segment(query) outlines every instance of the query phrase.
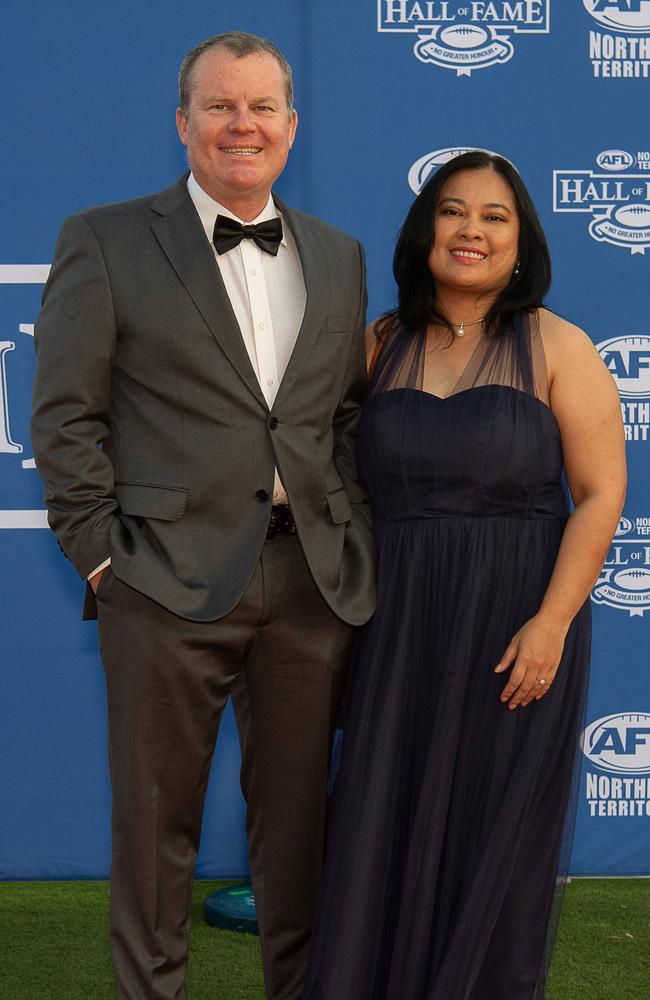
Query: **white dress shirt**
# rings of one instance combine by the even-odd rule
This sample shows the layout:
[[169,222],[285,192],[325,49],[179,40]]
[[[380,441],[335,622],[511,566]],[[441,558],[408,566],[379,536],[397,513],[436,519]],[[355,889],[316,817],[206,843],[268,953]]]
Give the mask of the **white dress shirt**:
[[[250,361],[269,409],[271,409],[294,347],[305,311],[306,291],[299,255],[292,234],[283,223],[283,237],[276,256],[262,251],[252,239],[243,239],[238,246],[220,256],[212,246],[218,267],[235,314]],[[211,246],[217,215],[229,217],[243,224],[255,224],[281,216],[270,194],[266,206],[256,218],[247,223],[208,195],[190,173],[187,187]],[[273,504],[288,504],[287,495],[276,468],[273,495]],[[88,579],[110,564],[110,557],[89,575]]]
[[[244,239],[233,249],[220,255],[213,250],[253,368],[268,406],[272,407],[295,344],[305,311],[306,293],[302,269],[295,241],[287,226],[283,224],[283,237],[276,256],[261,250],[252,239]],[[211,245],[217,215],[229,217],[243,224],[257,224],[281,216],[270,195],[265,207],[256,218],[247,223],[208,195],[190,173],[187,188]],[[276,469],[272,503],[285,504],[289,501]]]

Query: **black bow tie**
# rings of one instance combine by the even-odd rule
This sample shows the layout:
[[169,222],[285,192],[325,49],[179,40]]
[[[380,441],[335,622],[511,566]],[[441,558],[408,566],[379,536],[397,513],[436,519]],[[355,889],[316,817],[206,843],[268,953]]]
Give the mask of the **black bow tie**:
[[221,255],[238,246],[242,239],[252,238],[260,249],[274,256],[277,255],[283,232],[281,218],[276,218],[254,225],[243,225],[231,218],[218,215],[216,221],[213,234],[213,240],[217,253]]

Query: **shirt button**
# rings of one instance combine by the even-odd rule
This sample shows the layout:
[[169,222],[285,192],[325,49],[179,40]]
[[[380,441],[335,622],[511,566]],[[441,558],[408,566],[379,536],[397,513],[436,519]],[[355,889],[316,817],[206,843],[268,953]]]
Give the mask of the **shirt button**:
[[269,421],[269,426],[270,430],[275,430],[277,427],[279,422],[277,417],[276,416],[272,416]]
[[262,320],[260,323],[259,321],[259,327],[260,329],[264,329],[265,328],[265,324]]
[[254,276],[258,273],[257,272],[255,268],[252,268],[250,273]]
[[270,388],[271,387],[274,385],[274,381],[272,378],[268,378],[270,379],[267,379],[267,384]]
[[256,492],[255,497],[258,502],[263,503],[267,502],[269,499],[269,493],[265,490],[261,489]]

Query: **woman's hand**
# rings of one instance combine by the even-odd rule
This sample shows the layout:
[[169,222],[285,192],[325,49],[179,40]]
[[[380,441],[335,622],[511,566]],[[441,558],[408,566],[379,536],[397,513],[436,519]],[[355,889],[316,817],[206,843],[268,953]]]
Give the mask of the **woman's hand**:
[[567,631],[534,615],[514,636],[494,671],[500,674],[512,666],[511,676],[501,695],[501,702],[508,702],[508,708],[512,710],[518,706],[525,707],[533,700],[538,700],[547,694],[553,682],[560,662]]

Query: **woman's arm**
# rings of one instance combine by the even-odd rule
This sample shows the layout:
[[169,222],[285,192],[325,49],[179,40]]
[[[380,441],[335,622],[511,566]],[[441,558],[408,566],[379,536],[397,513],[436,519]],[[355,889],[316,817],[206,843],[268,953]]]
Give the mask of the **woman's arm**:
[[378,353],[379,342],[375,331],[376,321],[367,325],[365,331],[365,342],[366,364],[367,370],[370,375],[373,365]]
[[542,337],[548,365],[550,405],[560,427],[566,473],[575,508],[567,523],[552,575],[538,613],[515,635],[496,669],[500,673],[515,663],[501,698],[511,708],[527,705],[547,693],[555,677],[568,629],[598,576],[622,511],[626,484],[624,435],[618,394],[613,380],[589,338],[581,330],[547,313],[542,313]]

